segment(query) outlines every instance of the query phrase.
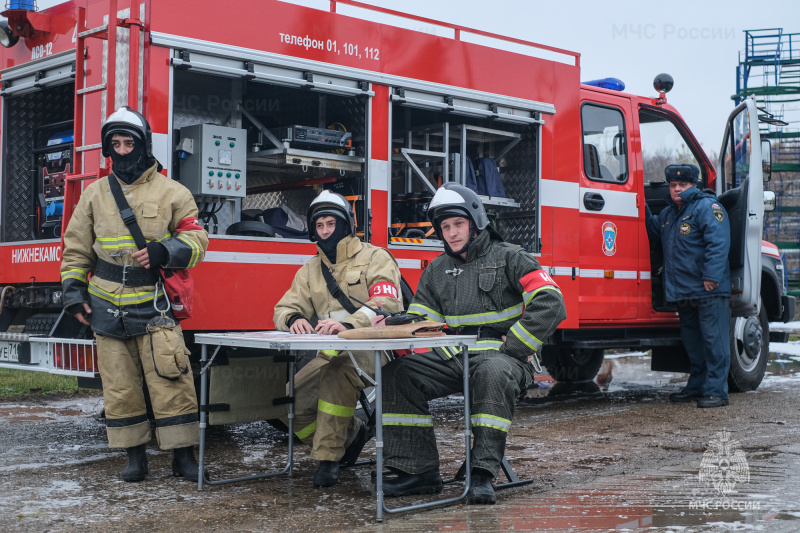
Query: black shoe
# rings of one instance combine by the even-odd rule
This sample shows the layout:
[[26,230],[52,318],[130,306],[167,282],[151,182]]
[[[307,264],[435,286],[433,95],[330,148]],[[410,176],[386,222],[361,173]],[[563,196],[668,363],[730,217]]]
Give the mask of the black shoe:
[[710,396],[706,396],[701,398],[697,402],[697,407],[702,408],[713,408],[718,407],[725,406],[729,405],[729,399],[725,398]]
[[669,395],[669,400],[672,402],[691,402],[699,400],[702,396],[698,394],[691,394],[684,391],[680,391]]
[[470,488],[466,496],[468,504],[496,504],[495,490],[491,483],[494,476],[486,470],[474,468],[470,477]]
[[123,481],[130,482],[138,482],[144,480],[148,472],[146,452],[146,444],[142,444],[138,446],[127,448],[128,464],[126,468],[120,474]]
[[[174,476],[183,477],[186,481],[198,482],[198,477],[199,465],[194,455],[193,446],[173,449],[172,471]],[[208,471],[204,469],[204,478],[209,479]]]
[[328,487],[333,486],[339,483],[339,463],[336,461],[320,461],[319,467],[313,478],[313,485],[317,487]]
[[383,486],[383,491],[385,496],[402,496],[416,494],[432,494],[442,492],[443,483],[440,475],[438,469],[433,469],[421,474],[410,474],[399,472],[397,478],[384,479]]
[[339,465],[347,467],[352,466],[356,463],[360,454],[367,442],[375,436],[375,426],[368,428],[366,423],[362,423],[354,440],[347,448],[343,457],[339,461]]

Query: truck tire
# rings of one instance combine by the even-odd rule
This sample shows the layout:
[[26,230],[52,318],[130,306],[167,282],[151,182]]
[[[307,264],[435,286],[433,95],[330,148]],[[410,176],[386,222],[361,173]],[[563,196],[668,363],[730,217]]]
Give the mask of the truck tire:
[[559,382],[579,382],[592,380],[597,374],[602,364],[604,356],[604,349],[580,349],[556,348],[549,355],[550,357],[545,356],[544,363],[551,377]]
[[728,383],[730,392],[744,392],[757,389],[763,378],[769,356],[769,325],[765,307],[763,303],[757,317],[736,317],[731,319],[730,338],[731,362]]

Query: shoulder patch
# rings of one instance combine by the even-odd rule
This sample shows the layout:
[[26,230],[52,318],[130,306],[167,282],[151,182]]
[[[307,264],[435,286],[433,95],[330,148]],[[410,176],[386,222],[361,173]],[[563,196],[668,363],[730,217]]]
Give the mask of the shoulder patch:
[[717,210],[721,209],[721,206],[717,203],[712,203],[712,209],[717,209]]
[[714,209],[713,212],[715,218],[718,222],[722,222],[725,219],[723,211],[719,209]]
[[519,280],[525,292],[531,292],[544,286],[552,286],[558,288],[557,284],[548,273],[542,269],[538,269],[528,273]]

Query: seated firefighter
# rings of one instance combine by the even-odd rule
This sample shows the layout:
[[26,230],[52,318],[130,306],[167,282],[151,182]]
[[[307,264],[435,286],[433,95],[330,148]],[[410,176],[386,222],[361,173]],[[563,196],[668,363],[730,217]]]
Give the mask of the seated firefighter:
[[[495,493],[491,482],[500,468],[516,402],[522,391],[533,384],[535,369],[539,369],[536,353],[566,315],[560,290],[534,257],[519,247],[504,242],[491,226],[478,196],[468,188],[448,182],[437,191],[428,209],[428,216],[438,236],[444,243],[445,253],[434,259],[423,272],[409,312],[423,315],[432,320],[446,322],[452,332],[478,335],[478,347],[471,351],[469,360],[471,425],[473,434],[471,487],[467,495],[468,504],[495,504]],[[453,349],[436,348],[431,352],[408,355],[392,361],[383,370],[383,412],[385,465],[399,476],[384,481],[383,488],[386,496],[433,493],[442,491],[438,453],[428,401],[463,391],[463,357]]]
[[[296,333],[336,334],[343,330],[369,326],[376,313],[359,301],[375,307],[378,303],[388,311],[401,311],[400,283],[401,277],[397,263],[388,251],[360,241],[355,234],[354,216],[348,202],[341,195],[325,190],[311,203],[307,215],[310,239],[317,242],[318,254],[299,269],[290,288],[275,306],[274,323],[277,329]],[[361,392],[368,384],[359,375],[347,352],[323,350],[295,376],[295,435],[305,443],[312,446],[311,457],[321,463],[312,480],[315,486],[327,487],[339,483],[339,464],[352,465],[375,431],[353,415]],[[374,376],[374,351],[357,351],[352,353],[359,367],[369,375]]]

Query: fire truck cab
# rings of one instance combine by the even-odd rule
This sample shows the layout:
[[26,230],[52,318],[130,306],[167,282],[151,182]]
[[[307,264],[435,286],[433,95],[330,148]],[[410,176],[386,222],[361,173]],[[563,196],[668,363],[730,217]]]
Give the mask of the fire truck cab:
[[768,354],[768,320],[791,320],[795,299],[786,296],[778,248],[760,241],[764,204],[761,146],[754,103],[739,105],[730,118],[716,169],[676,110],[666,102],[666,77],[654,97],[633,96],[602,83],[580,83],[580,54],[440,22],[444,37],[404,28],[379,19],[403,19],[417,25],[435,21],[344,0],[332,0],[328,11],[272,0],[228,0],[225,20],[208,17],[219,4],[205,0],[71,0],[40,13],[13,1],[0,35],[0,191],[0,366],[97,377],[92,335],[61,311],[60,265],[61,235],[84,187],[110,170],[100,151],[100,128],[106,117],[123,104],[140,110],[152,125],[155,154],[168,174],[193,192],[211,240],[205,261],[192,271],[196,285],[194,317],[182,323],[190,347],[194,332],[271,329],[272,310],[300,266],[316,253],[301,216],[322,187],[341,193],[354,205],[358,237],[392,251],[405,278],[415,287],[423,268],[444,249],[426,218],[427,203],[442,182],[455,181],[475,188],[503,238],[533,253],[562,288],[569,316],[541,353],[548,371],[559,381],[591,380],[598,371],[606,348],[652,349],[654,370],[687,370],[674,307],[664,300],[659,249],[650,246],[645,229],[645,203],[656,213],[665,205],[664,167],[687,162],[701,167],[702,187],[713,189],[730,214],[734,240],[731,255],[734,288],[732,390],[752,390],[761,382]]

